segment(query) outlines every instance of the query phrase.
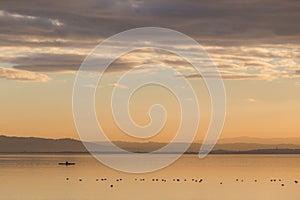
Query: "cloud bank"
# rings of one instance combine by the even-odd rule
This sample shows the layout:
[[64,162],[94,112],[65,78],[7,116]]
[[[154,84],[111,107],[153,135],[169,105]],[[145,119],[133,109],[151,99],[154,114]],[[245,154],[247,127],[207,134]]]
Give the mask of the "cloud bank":
[[[57,3],[47,0],[41,2],[32,0],[16,2],[8,0],[2,0],[1,4],[0,17],[0,63],[12,66],[15,70],[8,68],[4,70],[16,73],[20,70],[31,72],[48,72],[57,73],[74,72],[78,69],[88,52],[104,39],[114,34],[133,28],[149,26],[156,26],[170,28],[184,33],[192,37],[205,47],[208,52],[225,79],[234,80],[273,80],[279,78],[290,78],[299,77],[300,65],[300,28],[299,24],[300,14],[300,4],[294,0],[264,0],[260,1],[252,0],[239,1],[235,0],[218,0],[214,1],[190,0],[186,1],[180,0],[153,0],[149,1],[141,0],[98,0],[74,1],[62,0]],[[134,68],[138,65],[148,63],[136,55],[126,59],[120,60],[112,65],[110,72],[120,72]],[[164,57],[167,59],[153,61],[158,65],[171,65],[177,68],[188,69],[187,64],[183,60]],[[187,74],[188,77],[197,78],[192,74]],[[193,51],[193,47],[186,47],[189,51]],[[181,48],[180,43],[173,48]]]

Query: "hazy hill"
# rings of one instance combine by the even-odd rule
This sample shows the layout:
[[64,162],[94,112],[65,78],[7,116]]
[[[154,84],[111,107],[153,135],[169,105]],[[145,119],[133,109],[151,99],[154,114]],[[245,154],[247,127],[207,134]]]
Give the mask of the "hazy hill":
[[32,137],[14,137],[0,136],[0,152],[60,152],[71,151],[69,152],[76,151],[82,152],[86,151],[86,150],[82,143],[79,141],[72,139],[57,139],[59,140],[53,139],[36,138]]
[[[55,153],[62,152],[87,152],[87,151],[82,142],[77,140],[67,138],[63,139],[50,139],[30,137],[10,137],[1,135],[0,138],[0,153],[4,153],[37,152],[51,152]],[[279,152],[278,149],[300,149],[300,145],[299,138],[288,139],[272,139],[246,138],[233,138],[229,139],[221,139],[215,147],[213,151],[221,153],[225,151],[230,152],[250,151],[253,152],[260,150],[259,153],[262,150],[278,150],[275,152]],[[129,151],[136,152],[147,152],[156,150],[167,144],[163,143],[150,142],[146,143],[120,142],[115,142],[116,145],[120,147]],[[94,143],[85,143],[97,151],[104,152],[113,152],[113,151],[106,142],[101,142],[96,144]],[[188,152],[198,152],[200,148],[201,144],[199,143],[193,143],[187,151]],[[178,143],[171,145],[172,149],[168,152],[177,152],[177,149],[181,146],[185,144],[182,143]],[[264,143],[258,143],[260,142],[266,142]]]
[[300,138],[295,137],[289,138],[264,138],[246,137],[238,137],[234,138],[229,138],[221,139],[217,142],[220,143],[249,143],[266,144],[289,144],[300,145]]

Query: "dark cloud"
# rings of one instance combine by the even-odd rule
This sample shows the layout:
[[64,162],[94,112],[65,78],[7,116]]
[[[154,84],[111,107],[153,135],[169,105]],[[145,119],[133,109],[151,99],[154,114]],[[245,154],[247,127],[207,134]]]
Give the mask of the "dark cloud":
[[[88,66],[91,70],[95,69],[95,70],[105,66],[109,58],[104,55],[90,54],[89,56],[84,54],[66,54],[44,53],[39,53],[35,54],[31,54],[26,56],[12,57],[0,57],[1,62],[9,63],[16,69],[26,70],[30,71],[39,72],[54,72],[77,71],[85,59],[88,58],[89,62]],[[172,53],[162,50],[149,48],[145,48],[132,51],[118,58],[112,62],[107,70],[109,72],[114,72],[127,71],[135,67],[143,65],[152,65],[152,67],[173,67],[180,70],[190,70],[194,67],[184,59]],[[223,63],[222,67],[226,65]],[[226,66],[227,69],[230,66]]]
[[69,54],[35,54],[30,56],[24,57],[17,57],[9,61],[14,64],[14,68],[19,69],[33,71],[53,72],[66,71],[73,71],[78,69],[83,60],[84,60],[85,56]]
[[[2,11],[0,19],[0,28],[2,44],[7,44],[14,43],[13,37],[15,39],[21,36],[54,38],[61,38],[69,40],[68,45],[83,45],[84,42],[96,41],[122,31],[132,28],[148,26],[160,26],[177,30],[185,33],[197,39],[202,43],[216,43],[224,45],[233,45],[249,43],[299,43],[299,37],[300,27],[298,23],[300,16],[300,5],[299,1],[287,0],[264,0],[260,1],[252,0],[241,1],[235,0],[222,0],[208,1],[190,0],[186,1],[180,0],[166,0],[160,1],[156,0],[146,1],[140,0],[136,1],[132,0],[128,1],[106,0],[97,1],[93,0],[82,1],[76,0],[63,0],[56,3],[50,0],[40,1],[31,0],[21,1],[1,0],[1,7]],[[64,43],[55,41],[57,45],[63,45]],[[40,45],[51,45],[51,43],[40,43]],[[21,15],[17,17],[13,16]]]
[[[11,63],[14,65],[13,68],[21,70],[24,70],[36,72],[60,72],[73,71],[77,71],[87,55],[67,54],[34,54],[34,55],[23,57],[18,57],[11,59],[6,59],[6,61]],[[142,63],[118,59],[110,65],[107,71],[110,72],[126,71]],[[100,59],[96,59],[94,63],[97,65],[93,66],[96,68],[101,67],[105,67],[97,64],[100,63],[104,60]]]

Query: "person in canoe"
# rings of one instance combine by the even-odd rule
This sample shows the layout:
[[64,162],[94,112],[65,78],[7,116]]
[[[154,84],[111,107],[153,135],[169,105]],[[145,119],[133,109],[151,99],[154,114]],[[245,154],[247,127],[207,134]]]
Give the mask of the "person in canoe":
[[60,165],[64,165],[68,166],[71,165],[75,165],[75,163],[66,161],[66,162],[61,163],[57,163]]

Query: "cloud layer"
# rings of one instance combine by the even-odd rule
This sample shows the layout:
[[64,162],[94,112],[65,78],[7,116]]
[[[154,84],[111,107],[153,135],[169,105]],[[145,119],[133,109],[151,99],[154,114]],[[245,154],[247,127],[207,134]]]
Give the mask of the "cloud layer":
[[[1,70],[14,73],[23,72],[44,72],[63,73],[76,71],[90,50],[102,40],[114,34],[133,28],[149,26],[156,26],[174,29],[182,32],[192,37],[205,47],[213,60],[220,70],[224,78],[232,80],[258,80],[273,80],[279,78],[299,77],[300,65],[300,28],[299,24],[300,12],[300,4],[294,0],[264,0],[260,1],[252,0],[241,1],[235,0],[225,0],[207,1],[191,0],[187,1],[179,0],[153,0],[149,1],[141,0],[101,0],[97,1],[91,0],[84,1],[76,0],[71,1],[63,0],[58,3],[48,0],[40,2],[29,0],[16,3],[9,0],[2,0],[1,4],[0,17],[0,64],[10,65],[14,69],[6,68]],[[142,56],[135,55],[118,61],[110,67],[110,72],[119,72],[131,69],[137,65],[148,63],[140,57]],[[151,60],[158,65],[171,65],[177,68],[187,69],[187,64],[181,59],[169,57],[164,60]],[[146,52],[142,57],[150,57],[150,53]],[[188,73],[188,77],[198,77]],[[192,53],[193,47],[185,47],[189,49]],[[179,44],[173,48],[181,48]]]

